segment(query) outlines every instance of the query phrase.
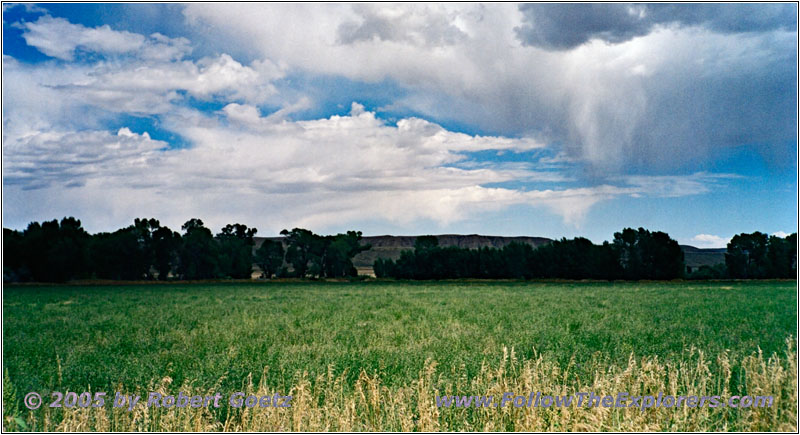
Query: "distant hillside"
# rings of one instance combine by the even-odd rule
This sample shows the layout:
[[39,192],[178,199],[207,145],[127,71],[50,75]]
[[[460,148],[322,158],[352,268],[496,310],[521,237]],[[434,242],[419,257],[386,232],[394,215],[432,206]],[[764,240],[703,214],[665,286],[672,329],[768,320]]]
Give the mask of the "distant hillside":
[[725,258],[726,248],[708,248],[710,249],[698,248],[687,245],[681,245],[684,255],[685,265],[694,269],[703,265],[707,265],[712,266],[721,263],[725,263]]
[[[417,236],[385,236],[367,236],[362,239],[362,244],[371,244],[371,249],[358,254],[353,260],[354,266],[363,274],[372,274],[372,266],[375,260],[379,258],[396,260],[404,250],[412,250]],[[521,236],[515,237],[476,235],[478,234],[466,235],[445,234],[437,236],[440,246],[446,247],[451,246],[474,249],[485,247],[501,248],[513,242],[526,243],[535,247],[552,242],[550,238]],[[702,265],[713,265],[724,262],[725,248],[713,249],[704,249],[686,245],[680,245],[684,252],[686,265],[694,269]],[[273,237],[267,238],[255,237],[256,247],[260,246],[264,239],[282,240],[282,237]]]

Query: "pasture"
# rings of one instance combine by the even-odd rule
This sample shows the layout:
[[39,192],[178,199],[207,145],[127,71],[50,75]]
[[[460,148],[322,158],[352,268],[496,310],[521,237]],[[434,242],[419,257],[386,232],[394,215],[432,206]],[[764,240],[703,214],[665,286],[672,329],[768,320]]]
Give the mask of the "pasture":
[[[119,286],[5,286],[3,297],[4,428],[12,430],[204,431],[209,430],[338,430],[796,430],[797,371],[794,362],[797,318],[795,281],[745,282],[615,283],[460,282],[266,283],[166,284]],[[440,394],[479,395],[537,391],[570,393],[590,390],[615,394],[620,391],[722,394],[774,394],[776,405],[765,409],[541,409],[436,409],[434,397]],[[146,393],[152,391],[229,395],[234,392],[293,394],[292,408],[138,409],[132,412],[108,407],[83,409],[43,408],[31,412],[22,405],[22,398],[28,391],[39,391],[47,402],[51,391]]]

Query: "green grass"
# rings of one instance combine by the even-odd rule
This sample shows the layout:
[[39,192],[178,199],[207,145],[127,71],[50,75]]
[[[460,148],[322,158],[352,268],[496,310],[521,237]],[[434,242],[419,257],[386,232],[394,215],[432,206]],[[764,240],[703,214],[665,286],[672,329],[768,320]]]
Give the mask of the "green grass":
[[407,385],[417,378],[429,357],[446,372],[471,378],[479,373],[482,363],[498,364],[504,345],[525,359],[537,352],[560,363],[589,361],[593,355],[624,366],[631,352],[639,356],[658,356],[660,361],[679,361],[687,348],[694,345],[711,356],[728,349],[732,356],[748,355],[760,348],[766,355],[785,351],[785,338],[796,335],[796,284],[792,282],[668,283],[511,283],[296,283],[50,287],[5,287],[3,305],[4,326],[3,365],[20,396],[29,391],[85,391],[89,385],[95,391],[113,391],[119,385],[146,391],[165,376],[171,376],[174,385],[186,384],[225,392],[238,391],[249,373],[260,375],[267,366],[266,383],[278,389],[288,389],[303,370],[313,375],[332,369],[354,381],[362,370],[380,376],[385,386]]

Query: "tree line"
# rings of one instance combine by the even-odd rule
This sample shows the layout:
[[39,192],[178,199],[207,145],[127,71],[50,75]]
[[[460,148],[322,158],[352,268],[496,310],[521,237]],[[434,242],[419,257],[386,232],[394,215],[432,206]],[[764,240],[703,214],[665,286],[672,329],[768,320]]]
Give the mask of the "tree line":
[[388,259],[377,259],[374,265],[375,276],[408,279],[451,279],[464,278],[519,279],[551,278],[564,279],[674,279],[682,276],[684,267],[683,253],[678,243],[662,232],[651,232],[642,228],[635,230],[628,228],[616,234],[613,243],[605,242],[601,245],[596,245],[586,238],[562,239],[535,248],[531,245],[514,242],[501,248],[484,247],[474,250],[455,247],[440,247],[435,236],[418,237],[413,251],[404,251],[396,261]]
[[109,233],[103,232],[92,235],[83,229],[80,220],[67,216],[60,221],[31,222],[23,232],[3,228],[4,263],[3,268],[4,281],[63,282],[76,279],[147,280],[250,279],[255,263],[261,268],[263,277],[302,277],[325,278],[353,276],[357,274],[352,262],[353,256],[370,247],[361,245],[362,233],[355,231],[329,236],[321,236],[300,228],[283,231],[284,241],[267,240],[256,250],[254,237],[258,230],[239,223],[227,225],[215,236],[200,219],[191,219],[182,225],[180,234],[161,224],[157,219],[135,219],[133,225]]
[[752,278],[792,278],[796,276],[796,233],[784,238],[758,233],[737,235],[729,242],[724,262],[714,266],[703,266],[690,273],[685,269],[684,254],[678,243],[663,232],[651,232],[645,229],[627,228],[614,234],[613,241],[597,245],[585,238],[563,239],[537,247],[515,242],[499,249],[486,247],[475,249],[439,246],[436,236],[422,236],[417,238],[413,250],[403,251],[397,260],[377,259],[373,268],[377,277],[403,279],[456,279],[460,278],[519,279],[553,278],[557,279],[642,280]]
[[750,234],[742,233],[733,237],[727,247],[727,252],[725,256],[725,263],[729,277],[744,279],[782,278],[796,278],[797,232],[783,238],[774,235],[770,236],[760,232],[755,232]]
[[[135,219],[133,224],[110,233],[89,234],[74,217],[66,217],[59,221],[31,222],[24,231],[3,229],[4,281],[62,282],[75,279],[147,280],[250,279],[254,263],[262,270],[262,277],[338,278],[358,275],[351,259],[371,246],[362,244],[362,233],[357,230],[325,237],[301,228],[281,231],[282,240],[265,240],[256,250],[254,237],[258,230],[239,223],[226,225],[215,236],[200,219],[191,219],[182,225],[180,233],[160,224],[157,219]],[[418,236],[413,250],[403,251],[397,260],[377,258],[373,267],[376,277],[403,279],[447,279],[470,278],[501,279],[534,279],[539,278],[612,280],[720,279],[794,278],[796,274],[796,233],[783,238],[758,232],[737,234],[728,244],[724,263],[686,272],[683,252],[678,243],[663,232],[627,228],[615,234],[612,241],[597,245],[584,238],[562,239],[537,247],[515,242],[504,247],[471,249],[439,246],[436,236]]]

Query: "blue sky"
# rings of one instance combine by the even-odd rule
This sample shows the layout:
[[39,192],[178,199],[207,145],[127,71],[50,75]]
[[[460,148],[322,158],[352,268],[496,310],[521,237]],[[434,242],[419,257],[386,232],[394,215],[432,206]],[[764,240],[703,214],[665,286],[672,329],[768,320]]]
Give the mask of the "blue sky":
[[255,226],[264,237],[298,225],[323,234],[359,228],[367,235],[465,233],[559,237],[585,236],[599,243],[626,226],[665,231],[681,242],[703,247],[720,247],[739,232],[791,233],[797,230],[797,6],[793,4],[417,4],[395,5],[373,4],[3,4],[3,227],[23,229],[29,222],[74,215],[93,233],[129,225],[135,217],[155,217],[175,229],[192,217],[201,217],[213,231],[233,221]]

